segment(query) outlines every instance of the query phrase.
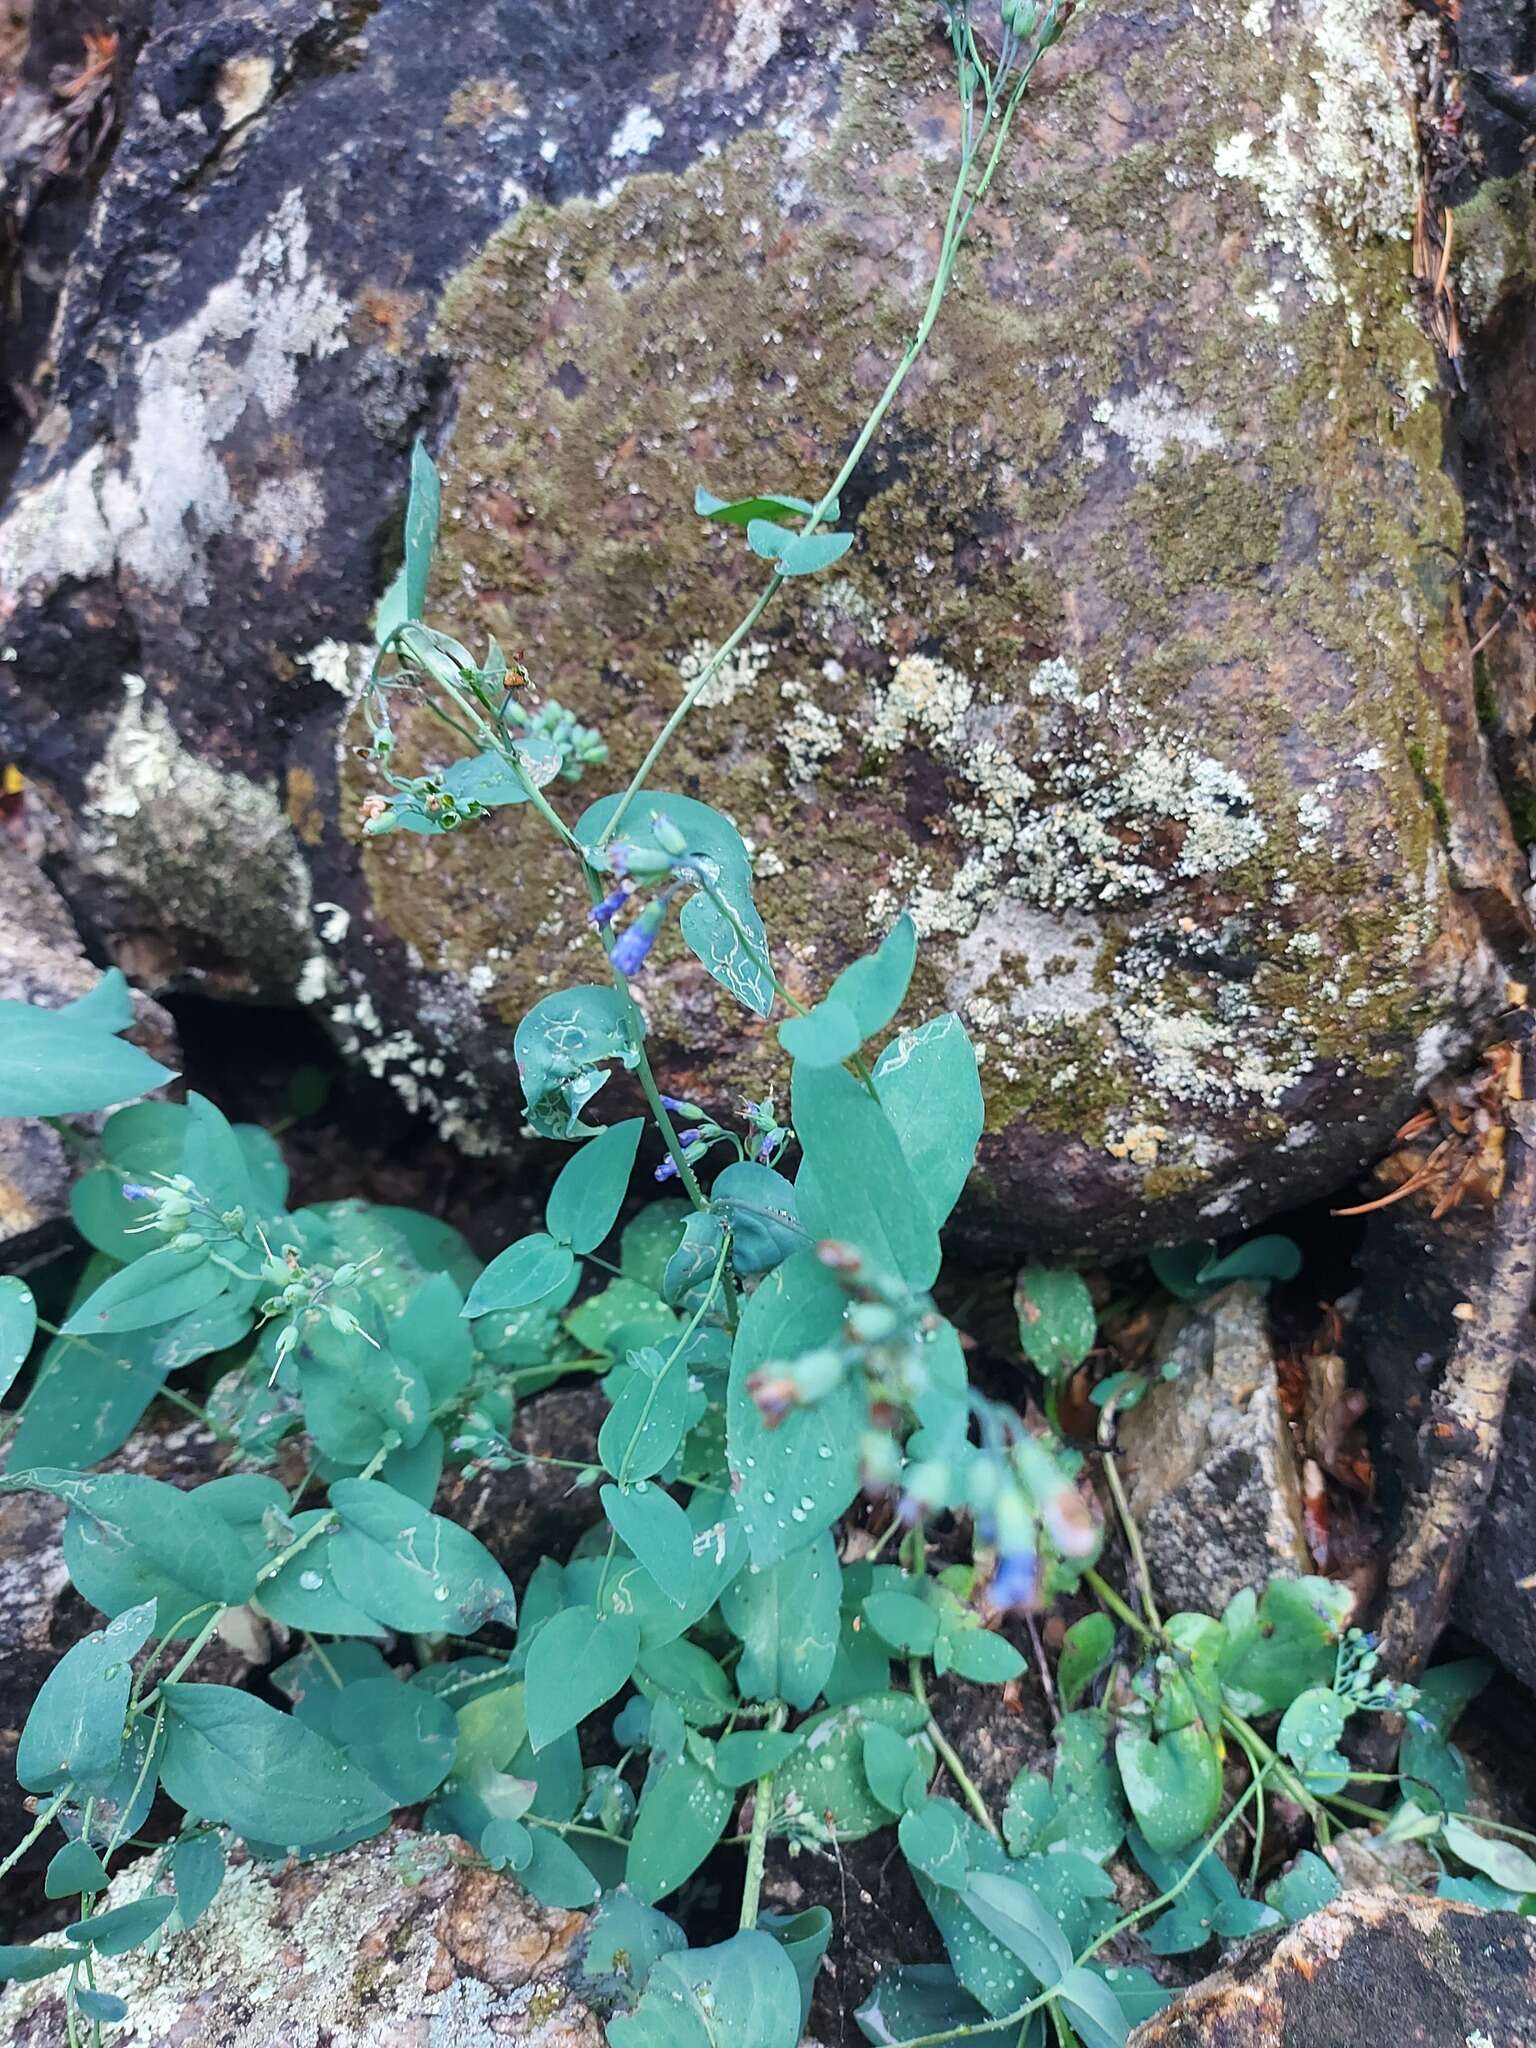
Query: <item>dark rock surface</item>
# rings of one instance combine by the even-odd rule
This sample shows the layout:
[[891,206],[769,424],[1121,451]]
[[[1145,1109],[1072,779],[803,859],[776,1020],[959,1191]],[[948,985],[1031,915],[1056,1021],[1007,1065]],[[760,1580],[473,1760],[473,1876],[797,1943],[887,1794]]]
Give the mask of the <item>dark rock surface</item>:
[[[984,1048],[990,1123],[969,1222],[974,1239],[1114,1245],[1230,1228],[1342,1178],[1377,1149],[1427,1076],[1461,1055],[1498,995],[1496,958],[1523,933],[1509,827],[1486,779],[1454,574],[1462,512],[1443,470],[1434,355],[1409,306],[1412,54],[1388,5],[1279,17],[1231,1],[1159,17],[1100,7],[1051,56],[939,339],[846,506],[861,536],[847,569],[770,617],[675,757],[671,778],[719,797],[758,847],[761,899],[790,985],[815,989],[908,900],[931,935],[919,999],[963,1008]],[[157,0],[125,95],[122,134],[64,285],[51,389],[0,531],[11,660],[0,671],[0,732],[35,780],[71,901],[150,978],[314,1000],[347,1045],[473,1145],[516,1142],[511,1025],[567,960],[579,909],[517,818],[427,848],[356,840],[341,702],[397,546],[406,450],[418,428],[443,452],[449,500],[441,615],[526,648],[541,684],[609,731],[614,773],[632,766],[697,642],[728,624],[749,572],[740,548],[688,518],[694,482],[800,485],[832,468],[920,304],[955,141],[945,53],[919,0],[717,0],[702,13],[487,0]],[[665,952],[647,993],[659,1062],[684,1089],[762,1092],[773,1055]]]
[[[1435,1221],[1428,1200],[1411,1197],[1371,1218],[1362,1260],[1363,1287],[1357,1341],[1359,1362],[1372,1403],[1369,1419],[1376,1433],[1386,1507],[1394,1520],[1425,1471],[1421,1431],[1432,1423],[1434,1394],[1458,1330],[1456,1307],[1479,1294],[1492,1255],[1488,1211],[1468,1202]],[[1536,1340],[1511,1380],[1497,1469],[1450,1613],[1450,1625],[1488,1650],[1528,1686],[1536,1685],[1536,1356]]]
[[1131,2035],[1132,2048],[1290,2048],[1290,2044],[1353,2044],[1353,2048],[1461,2048],[1485,2041],[1499,2048],[1528,2048],[1536,2039],[1536,1928],[1523,1917],[1389,1892],[1351,1892],[1278,1936],[1257,1939],[1227,1968],[1214,1974]]

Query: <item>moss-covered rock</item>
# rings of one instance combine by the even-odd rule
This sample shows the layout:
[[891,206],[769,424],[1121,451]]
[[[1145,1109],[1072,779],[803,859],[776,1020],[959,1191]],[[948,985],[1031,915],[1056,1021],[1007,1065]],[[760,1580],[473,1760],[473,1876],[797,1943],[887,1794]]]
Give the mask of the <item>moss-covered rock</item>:
[[[1435,360],[1409,303],[1415,172],[1408,59],[1391,6],[1110,0],[1049,56],[929,349],[844,501],[859,544],[834,572],[790,588],[715,681],[660,780],[728,809],[754,846],[761,902],[790,988],[814,992],[907,904],[927,936],[917,998],[963,1011],[982,1047],[989,1127],[968,1214],[976,1239],[1108,1245],[1227,1229],[1351,1172],[1500,995],[1487,912],[1515,903],[1508,829],[1484,782],[1456,601],[1459,501],[1442,468]],[[361,508],[411,406],[379,407],[387,358],[416,395],[445,392],[446,545],[434,596],[445,626],[523,649],[538,685],[605,730],[613,754],[592,795],[633,769],[692,666],[746,606],[761,564],[689,510],[693,488],[809,490],[831,475],[922,309],[959,136],[947,47],[921,0],[730,0],[684,35],[662,3],[583,9],[579,32],[466,6],[458,43],[432,31],[435,0],[383,0],[313,102],[276,96],[241,127],[239,200],[215,180],[200,236],[226,213],[224,250],[168,342],[141,319],[122,334],[117,421],[92,439],[73,418],[41,435],[0,543],[24,644],[57,663],[69,592],[82,585],[134,632],[148,703],[201,759],[286,777],[287,849],[314,902],[283,888],[279,930],[303,923],[293,976],[366,1060],[474,1144],[516,1138],[511,1029],[537,995],[584,974],[581,888],[524,811],[445,841],[361,840],[351,820],[365,783],[335,731],[389,505]],[[645,981],[654,1050],[677,1089],[723,1102],[773,1081],[775,1046],[677,951]],[[144,427],[191,335],[196,497],[177,513],[149,460]],[[83,743],[32,716],[45,764],[70,792],[82,746],[108,751],[120,722],[99,670]],[[355,221],[324,183],[350,153],[386,182]],[[420,54],[390,185],[387,71]],[[140,153],[107,242],[161,204]],[[68,577],[38,544],[75,507]],[[86,338],[72,373],[81,409],[102,384]]]

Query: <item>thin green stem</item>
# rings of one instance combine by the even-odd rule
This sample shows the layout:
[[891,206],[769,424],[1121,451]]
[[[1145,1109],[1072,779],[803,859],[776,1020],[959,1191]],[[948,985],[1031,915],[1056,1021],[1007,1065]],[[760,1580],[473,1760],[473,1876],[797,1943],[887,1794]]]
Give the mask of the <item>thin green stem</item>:
[[[759,1777],[755,1784],[753,1817],[748,1844],[748,1853],[738,1928],[744,1931],[754,1929],[758,1919],[768,1837],[772,1814],[775,1773],[771,1771]],[[787,1714],[782,1703],[775,1703],[769,1722],[770,1730],[777,1731],[783,1727]]]
[[1157,1631],[1133,1611],[1119,1594],[1096,1569],[1090,1568],[1084,1572],[1084,1580],[1104,1607],[1121,1622],[1146,1640],[1156,1640]]
[[0,1862],[0,1878],[6,1874],[45,1831],[56,1813],[67,1801],[72,1791],[72,1786],[66,1785],[40,1809],[32,1827],[5,1859]]
[[927,1716],[926,1733],[976,1819],[994,1839],[1000,1839],[999,1830],[977,1788],[934,1715],[928,1697],[919,1658],[909,1660],[909,1678],[913,1695]]
[[1129,1505],[1112,1453],[1106,1452],[1101,1461],[1106,1479],[1125,1538],[1146,1614],[1153,1630],[1160,1631],[1161,1623],[1149,1567],[1139,1531]]

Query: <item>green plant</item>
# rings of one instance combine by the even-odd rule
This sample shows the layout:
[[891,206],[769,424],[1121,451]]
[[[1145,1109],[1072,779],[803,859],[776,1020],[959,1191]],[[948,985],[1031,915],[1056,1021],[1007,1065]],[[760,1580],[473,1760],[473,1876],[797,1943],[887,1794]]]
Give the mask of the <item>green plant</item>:
[[[0,1377],[10,1386],[40,1326],[47,1337],[0,1482],[65,1502],[64,1556],[78,1592],[109,1621],[64,1656],[34,1703],[16,1760],[37,1821],[0,1870],[57,1828],[45,1893],[81,1902],[62,1942],[0,1949],[0,1978],[65,1972],[71,2040],[125,2017],[96,1963],[194,1924],[217,1890],[229,1833],[259,1857],[317,1856],[369,1837],[408,1807],[550,1906],[593,1907],[582,1978],[616,2048],[794,2048],[832,1923],[824,1907],[787,1919],[761,1909],[769,1842],[815,1858],[889,1828],[916,1875],[953,1967],[890,1972],[860,2018],[871,2040],[1117,2043],[1162,1996],[1146,1975],[1101,1961],[1110,1942],[1143,1918],[1166,1950],[1266,1922],[1325,1884],[1309,1865],[1268,1905],[1243,1894],[1215,1851],[1252,1812],[1259,1870],[1266,1787],[1284,1789],[1326,1831],[1349,1800],[1333,1741],[1344,1714],[1385,1702],[1326,1582],[1287,1582],[1211,1617],[1139,1614],[1093,1569],[1103,1535],[1075,1454],[969,1386],[960,1334],[933,1304],[941,1231],[967,1180],[983,1119],[974,1050],[953,1014],[894,1031],[917,954],[907,918],[807,1010],[780,985],[737,829],[705,802],[652,787],[651,775],[692,704],[789,578],[819,573],[852,544],[826,522],[928,336],[1036,62],[1064,28],[1072,0],[1005,0],[1000,49],[989,62],[963,3],[950,11],[962,111],[961,157],[927,310],[835,480],[816,502],[775,492],[696,502],[771,566],[754,606],[688,686],[630,785],[566,821],[547,792],[603,763],[603,740],[551,703],[529,710],[526,672],[493,647],[484,662],[423,621],[440,498],[435,470],[416,450],[401,574],[382,607],[367,713],[381,779],[366,829],[437,835],[528,804],[581,867],[606,977],[546,995],[515,1034],[529,1126],[572,1150],[534,1231],[482,1266],[456,1232],[414,1211],[345,1201],[292,1208],[279,1148],[197,1096],[118,1109],[72,1204],[92,1256],[56,1329],[18,1281],[0,1288]],[[567,1374],[597,1372],[609,1405],[588,1460],[570,1466],[602,1516],[566,1560],[545,1559],[519,1590],[476,1538],[432,1510],[445,1460],[503,1470],[531,1460],[512,1440],[518,1401]],[[662,1092],[631,985],[674,910],[683,940],[734,998],[778,1027],[792,1070],[788,1123],[764,1100],[736,1119]],[[1066,1711],[1052,1777],[1023,1773],[995,1816],[972,1781],[929,1695],[934,1677],[1002,1686],[1025,1668],[1000,1619],[1086,1585],[1103,1605],[1071,1630],[1058,1674]],[[120,976],[65,1012],[0,1012],[0,1104],[15,1114],[101,1109],[165,1077],[116,1035],[129,1020]],[[241,1468],[188,1491],[99,1466],[162,1393],[200,1416]],[[290,1709],[193,1674],[216,1629],[249,1608],[300,1644],[270,1678]],[[740,1852],[738,1932],[701,1949],[661,1910],[722,1846]],[[395,772],[391,705],[408,691],[472,751],[412,778]],[[1093,1342],[1085,1295],[1045,1276],[1051,1308],[1036,1360],[1059,1375]],[[1127,1838],[1159,1895],[1117,1919],[1108,1862]],[[97,1909],[117,1861],[132,1850],[158,1857],[153,1884],[130,1906]],[[600,1127],[588,1113],[616,1067],[634,1075],[648,1112]],[[651,1125],[665,1150],[655,1175],[682,1190],[623,1217]],[[885,1507],[867,1554],[841,1556],[834,1532],[862,1494]],[[970,1554],[936,1566],[927,1530],[943,1514],[973,1532]],[[1455,1779],[1443,1731],[1426,1722],[1415,1782]],[[1250,1758],[1249,1785],[1222,1815],[1222,1745]],[[159,1789],[186,1817],[169,1845],[143,1834]],[[1417,1814],[1466,1862],[1457,1808]],[[1485,1844],[1481,1883],[1504,1884],[1517,1867]],[[201,1403],[170,1381],[191,1366],[212,1385]],[[584,1763],[581,1734],[606,1738],[608,1762]]]

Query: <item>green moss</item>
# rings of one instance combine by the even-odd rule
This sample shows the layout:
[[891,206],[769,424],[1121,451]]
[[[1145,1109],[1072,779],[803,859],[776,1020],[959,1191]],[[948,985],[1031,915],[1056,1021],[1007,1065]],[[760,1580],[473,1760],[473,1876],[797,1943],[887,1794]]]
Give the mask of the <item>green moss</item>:
[[[788,590],[750,649],[753,674],[700,710],[670,754],[664,784],[709,798],[771,855],[758,895],[791,987],[813,996],[868,939],[875,892],[937,900],[913,1008],[948,1005],[975,907],[1022,897],[1035,878],[1002,860],[974,900],[952,900],[953,881],[987,846],[967,762],[983,729],[1034,779],[1039,804],[1078,786],[1088,752],[1210,757],[1246,782],[1264,842],[1241,866],[1182,873],[1178,835],[1110,821],[1161,865],[1147,900],[1128,906],[1083,893],[1102,943],[1095,975],[1111,1007],[1026,1032],[1008,1023],[1010,994],[1052,983],[1053,953],[957,977],[1002,1018],[984,1072],[991,1129],[1023,1119],[1097,1143],[1132,1119],[1179,1122],[1115,1027],[1118,961],[1132,928],[1158,924],[1176,950],[1247,919],[1257,1057],[1377,1058],[1420,1015],[1438,907],[1415,900],[1445,804],[1421,770],[1444,745],[1435,693],[1457,683],[1446,621],[1460,513],[1442,466],[1432,353],[1410,318],[1404,241],[1330,221],[1319,168],[1302,223],[1212,164],[1243,118],[1313,76],[1317,53],[1288,32],[1272,48],[1229,23],[1158,23],[1155,60],[1107,0],[1110,70],[1061,68],[1030,117],[1025,166],[990,199],[931,348],[873,449],[855,496],[859,544],[836,577]],[[592,793],[625,779],[678,690],[677,663],[740,614],[761,573],[739,538],[690,517],[692,488],[810,490],[833,470],[917,316],[948,174],[952,124],[917,0],[903,0],[822,109],[725,136],[717,153],[676,174],[634,176],[604,202],[527,207],[447,292],[437,338],[460,378],[437,603],[450,630],[523,648],[539,684],[606,732],[613,758]],[[551,984],[583,972],[580,888],[523,812],[437,842],[368,841],[362,853],[381,917],[434,969],[494,965],[491,1005],[510,1021]],[[774,1045],[683,957],[669,938],[646,985],[652,1035],[686,1060],[706,1055],[716,1089],[777,1071]],[[870,742],[871,706],[910,652],[930,652],[976,683],[976,718],[959,741],[916,728],[891,750]],[[1062,656],[1104,703],[1057,726],[1027,687],[1041,661]],[[792,773],[796,712],[808,702],[835,725],[834,745],[807,774]],[[1195,971],[1162,990],[1196,1019],[1220,1017],[1220,982]],[[1294,280],[1289,251],[1310,236],[1323,248],[1337,291]],[[1327,835],[1300,830],[1298,801],[1343,773]],[[1286,950],[1301,924],[1271,914],[1283,880],[1319,950],[1304,962]],[[1258,1099],[1218,1115],[1224,1129],[1264,1133],[1274,1116]],[[1106,146],[1106,93],[1139,139]],[[1278,286],[1273,323],[1248,309]],[[828,37],[853,13],[833,0]]]

